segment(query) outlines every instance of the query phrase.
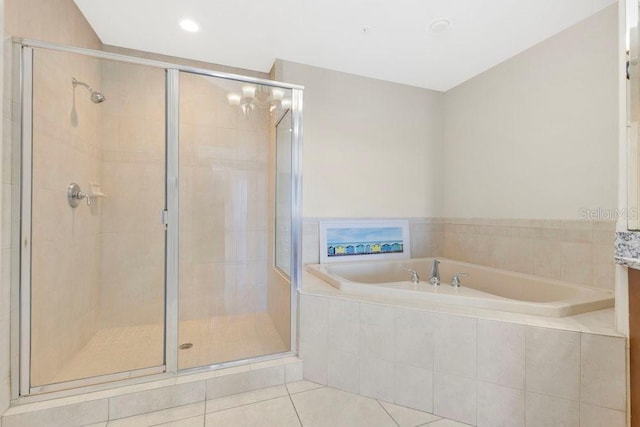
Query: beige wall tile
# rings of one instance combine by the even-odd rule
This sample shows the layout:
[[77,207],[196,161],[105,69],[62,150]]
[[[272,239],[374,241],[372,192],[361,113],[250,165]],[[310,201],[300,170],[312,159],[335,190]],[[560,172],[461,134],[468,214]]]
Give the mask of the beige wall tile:
[[491,266],[494,267],[506,269],[509,269],[510,263],[510,238],[506,237],[501,237],[496,235],[491,237],[490,256],[491,262]]
[[509,239],[509,256],[508,260],[509,270],[527,274],[533,274],[534,254],[534,249],[533,240],[526,238],[514,237]]
[[327,381],[327,385],[341,390],[353,393],[360,393],[360,361],[359,356],[336,349],[328,349]]
[[491,250],[492,238],[490,234],[478,234],[476,238],[476,249],[474,259],[474,263],[482,265],[491,266],[491,256],[492,252]]
[[394,343],[395,331],[395,315],[396,311],[393,307],[370,304],[360,304],[360,343],[359,354],[391,361],[395,361],[395,347]]
[[476,381],[458,376],[434,373],[434,414],[472,425],[476,425],[477,409],[477,400]]
[[477,325],[478,331],[477,346],[478,380],[484,381],[513,388],[524,389],[525,383],[525,327],[521,325],[479,319]]
[[526,427],[549,426],[555,426],[578,427],[580,424],[580,412],[578,402],[559,398],[532,393],[526,393]]
[[539,228],[535,228],[533,237],[538,240],[560,241],[562,237],[562,230],[558,228],[553,228],[541,227]]
[[620,411],[626,411],[626,358],[625,339],[589,334],[582,334],[581,345],[581,379],[580,398],[581,402]]
[[587,285],[591,284],[593,279],[592,248],[590,244],[586,243],[561,242],[561,279],[568,282]]
[[580,333],[532,327],[526,327],[526,387],[527,391],[578,401],[580,393]]
[[359,318],[360,303],[341,300],[329,299],[329,313],[328,322],[329,326],[328,335],[328,344],[331,348],[341,350],[357,356],[359,352],[359,337],[360,317]]
[[26,427],[37,426],[66,427],[70,425],[84,425],[106,421],[108,418],[108,398],[98,400],[46,409],[18,414],[2,417],[2,423],[3,427]]
[[433,314],[425,311],[413,310],[401,308],[397,308],[395,320],[395,351],[396,361],[399,363],[426,369],[433,370],[434,351],[434,327]]
[[284,384],[284,366],[281,365],[239,373],[239,374],[212,378],[206,381],[206,399],[214,399],[240,393],[252,391]]
[[627,425],[626,420],[625,412],[613,410],[596,406],[581,404],[580,407],[580,427],[623,427]]
[[534,243],[533,270],[534,275],[556,279],[560,279],[561,275],[561,247],[557,241],[541,240],[535,240]]
[[284,379],[286,383],[290,383],[300,381],[302,381],[302,374],[303,364],[301,360],[290,363],[285,363],[284,368]]
[[476,358],[477,320],[473,318],[440,314],[435,313],[434,318],[435,344],[434,359],[434,371],[437,373],[443,373],[461,376],[476,379]]
[[395,403],[407,407],[431,413],[433,412],[433,371],[399,363],[395,364]]
[[365,355],[360,356],[360,393],[361,395],[391,402],[395,402],[395,366],[394,362]]
[[304,379],[321,384],[327,385],[327,372],[328,323],[329,301],[327,298],[305,295],[301,295],[300,300],[300,339],[299,350],[300,358],[304,360],[303,371]]
[[615,230],[606,230],[602,231],[598,230],[593,230],[593,241],[594,245],[596,244],[605,245],[610,247],[614,247],[615,235]]
[[477,415],[477,427],[497,425],[515,427],[525,425],[525,392],[521,389],[513,389],[479,381],[477,387],[478,410]]

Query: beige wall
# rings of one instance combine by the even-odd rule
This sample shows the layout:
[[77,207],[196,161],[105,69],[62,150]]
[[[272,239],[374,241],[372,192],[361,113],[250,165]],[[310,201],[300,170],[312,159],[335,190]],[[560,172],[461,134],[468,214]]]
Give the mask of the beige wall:
[[276,63],[276,79],[305,86],[304,98],[303,199],[305,217],[419,217],[439,215],[442,202],[442,160],[443,93],[348,74],[285,61]]
[[444,188],[444,217],[580,219],[579,209],[615,209],[617,205],[617,74],[618,70],[617,9],[614,5],[485,72],[447,92],[444,97],[445,119],[443,173],[441,181]]
[[21,37],[95,49],[102,49],[102,43],[75,4],[73,0],[5,0],[5,37]]

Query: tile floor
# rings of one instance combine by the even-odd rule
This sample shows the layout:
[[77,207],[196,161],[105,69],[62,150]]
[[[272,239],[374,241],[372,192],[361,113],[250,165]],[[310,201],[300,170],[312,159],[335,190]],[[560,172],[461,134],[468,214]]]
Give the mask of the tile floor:
[[283,385],[165,410],[95,425],[90,427],[140,427],[144,426],[203,427],[221,426],[228,427],[301,427],[416,427],[420,426],[437,427],[462,427],[466,425],[427,413],[342,391],[306,381],[300,381]]
[[[179,331],[179,343],[193,343],[191,349],[179,351],[179,369],[201,366],[288,351],[288,347],[279,336],[271,319],[267,313],[249,313],[251,314],[221,316],[180,322]],[[79,352],[56,374],[48,382],[54,383],[101,375],[163,365],[163,325],[150,324],[125,327],[107,328],[98,330],[85,347]]]

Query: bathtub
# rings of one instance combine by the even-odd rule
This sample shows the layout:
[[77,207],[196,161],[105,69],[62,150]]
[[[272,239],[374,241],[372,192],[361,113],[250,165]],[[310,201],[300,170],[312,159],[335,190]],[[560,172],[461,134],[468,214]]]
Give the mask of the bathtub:
[[[614,292],[529,275],[442,258],[438,258],[441,262],[439,266],[442,285],[435,287],[428,282],[433,257],[407,260],[391,260],[330,264],[319,264],[307,266],[309,272],[337,288],[348,292],[397,297],[402,296],[445,304],[471,306],[478,308],[552,317],[563,317],[614,306]],[[461,287],[457,288],[450,286],[450,281],[455,273],[468,273],[469,277],[461,277]],[[417,285],[410,282],[411,274],[403,269],[406,267],[417,271],[421,280]]]

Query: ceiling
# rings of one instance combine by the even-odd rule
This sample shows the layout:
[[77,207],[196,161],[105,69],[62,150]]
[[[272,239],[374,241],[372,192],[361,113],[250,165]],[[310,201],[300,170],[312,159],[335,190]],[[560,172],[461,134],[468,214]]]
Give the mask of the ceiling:
[[[268,72],[277,58],[394,82],[442,91],[447,90],[595,13],[616,1],[610,0],[225,0],[74,0],[105,44],[193,59],[264,72]],[[429,24],[438,18],[447,18],[453,24],[445,31],[437,34],[428,30]],[[191,18],[199,23],[201,30],[195,33],[186,33],[177,23],[184,18]]]

